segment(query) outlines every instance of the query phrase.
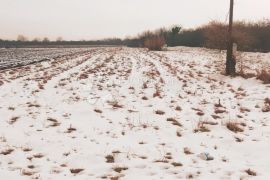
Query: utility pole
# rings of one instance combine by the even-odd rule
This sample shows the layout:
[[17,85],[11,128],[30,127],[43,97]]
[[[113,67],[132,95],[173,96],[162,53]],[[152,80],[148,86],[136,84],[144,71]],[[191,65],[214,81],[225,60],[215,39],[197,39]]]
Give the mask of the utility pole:
[[233,54],[233,39],[232,35],[233,27],[233,16],[234,0],[230,0],[230,13],[229,22],[228,35],[227,50],[226,67],[226,75],[231,75],[231,76],[235,75],[236,69],[235,71],[236,60]]

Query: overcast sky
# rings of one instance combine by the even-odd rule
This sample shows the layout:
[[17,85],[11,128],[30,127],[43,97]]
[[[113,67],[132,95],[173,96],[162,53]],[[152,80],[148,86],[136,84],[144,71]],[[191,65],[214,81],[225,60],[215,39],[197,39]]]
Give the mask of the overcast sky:
[[[174,24],[180,24],[186,28],[198,26],[214,19],[218,20],[225,21],[229,6],[229,0],[0,0],[0,38],[5,39],[16,39],[19,33],[31,38],[48,36],[51,40],[59,36],[69,40],[96,39],[110,37],[119,37],[123,38],[129,35],[134,35],[147,29],[154,29],[165,26],[170,26]],[[270,18],[270,0],[235,0],[235,19],[255,20],[265,18]]]

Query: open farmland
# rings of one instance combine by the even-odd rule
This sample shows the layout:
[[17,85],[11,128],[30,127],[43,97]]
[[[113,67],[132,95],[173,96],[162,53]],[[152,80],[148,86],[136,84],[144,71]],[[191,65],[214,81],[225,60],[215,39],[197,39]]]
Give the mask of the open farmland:
[[168,51],[158,52],[119,47],[115,48],[53,49],[0,49],[0,115],[0,179],[115,179],[207,179],[270,179],[270,154],[270,86],[253,77],[261,68],[270,70],[270,53],[241,53],[242,63],[238,63],[238,72],[241,68],[253,78],[246,79],[239,77],[232,78],[223,75],[225,56],[224,52],[198,48],[170,47]]

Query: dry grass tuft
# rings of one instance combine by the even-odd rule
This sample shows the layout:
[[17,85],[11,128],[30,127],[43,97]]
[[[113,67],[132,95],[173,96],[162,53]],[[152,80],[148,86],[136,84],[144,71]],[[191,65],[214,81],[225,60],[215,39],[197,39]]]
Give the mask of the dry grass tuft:
[[251,176],[256,176],[258,174],[256,172],[250,169],[245,170],[246,173]]
[[194,133],[201,132],[210,132],[209,128],[205,126],[205,123],[200,121],[200,123],[199,121],[196,129],[194,129]]
[[12,117],[8,123],[10,124],[14,124],[19,118],[20,117]]
[[2,155],[9,155],[10,154],[15,150],[10,148],[5,150],[4,150],[1,152],[0,153]]
[[190,155],[194,153],[187,147],[184,148],[184,152],[186,155]]
[[155,113],[159,115],[164,115],[166,113],[164,111],[160,110],[156,110]]
[[85,170],[83,169],[78,168],[80,169],[70,169],[70,172],[73,174],[77,174]]
[[226,125],[227,128],[231,131],[235,133],[241,132],[245,131],[237,125],[239,125],[239,123],[233,122],[228,122]]
[[264,104],[265,104],[262,110],[262,112],[270,112],[270,98],[266,98]]
[[220,109],[216,108],[218,109],[215,109],[215,114],[221,114],[226,112],[226,110]]
[[181,125],[175,118],[167,118],[168,123],[169,122],[173,122],[171,123],[176,126],[182,127],[182,123]]
[[109,102],[107,103],[111,105],[113,109],[116,109],[123,108],[123,105],[120,105],[119,102],[115,101],[107,101]]
[[143,100],[147,100],[149,99],[145,96],[143,96],[142,98]]
[[129,168],[125,167],[120,167],[116,166],[118,167],[113,167],[113,169],[115,172],[122,173],[120,172],[128,169]]
[[31,176],[35,174],[35,172],[30,171],[26,170],[22,170],[21,173],[22,175],[27,176]]
[[183,166],[182,163],[172,162],[171,164],[175,167]]
[[44,157],[44,155],[39,153],[40,154],[36,154],[32,156],[35,158],[40,158]]
[[154,37],[150,37],[145,40],[144,45],[144,46],[150,50],[158,51],[162,50],[162,48],[165,44],[165,39],[163,37],[159,36],[152,36]]
[[71,126],[67,129],[66,133],[72,133],[72,132],[77,130],[77,129],[72,127],[72,125],[69,125]]
[[257,79],[261,80],[264,84],[270,84],[270,71],[264,70],[259,71],[261,72],[257,72]]
[[182,108],[179,106],[178,106],[174,109],[177,111],[182,111]]
[[94,109],[95,112],[98,113],[102,113],[102,110],[98,109]]
[[108,155],[104,158],[106,158],[106,162],[109,163],[114,163],[115,162],[114,157],[115,156],[109,155]]

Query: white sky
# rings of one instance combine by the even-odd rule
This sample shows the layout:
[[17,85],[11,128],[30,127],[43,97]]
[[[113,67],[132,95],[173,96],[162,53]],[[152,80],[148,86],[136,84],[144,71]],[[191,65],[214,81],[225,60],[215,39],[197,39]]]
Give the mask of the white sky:
[[[30,38],[47,36],[51,39],[55,39],[56,37],[60,36],[68,40],[95,39],[110,37],[119,37],[123,38],[129,35],[134,35],[142,31],[149,29],[154,29],[165,26],[170,26],[174,24],[180,24],[186,28],[198,26],[214,19],[225,21],[229,6],[229,0],[0,0],[0,38],[5,39],[16,39],[18,34],[22,34]],[[270,0],[235,0],[235,19],[255,20],[265,18],[270,18]]]

